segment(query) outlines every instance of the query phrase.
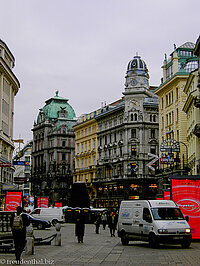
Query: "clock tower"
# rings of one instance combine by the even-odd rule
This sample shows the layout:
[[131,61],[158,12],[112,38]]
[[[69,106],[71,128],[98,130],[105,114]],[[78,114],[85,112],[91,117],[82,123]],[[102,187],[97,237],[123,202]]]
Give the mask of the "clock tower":
[[128,64],[127,71],[125,78],[126,79],[125,84],[125,93],[138,92],[142,91],[145,89],[149,89],[149,76],[147,67],[145,63],[140,57],[141,56],[136,55]]

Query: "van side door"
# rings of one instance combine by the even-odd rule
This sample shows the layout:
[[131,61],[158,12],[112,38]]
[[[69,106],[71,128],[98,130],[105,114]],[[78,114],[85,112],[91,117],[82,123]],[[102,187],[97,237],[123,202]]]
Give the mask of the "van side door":
[[142,213],[142,217],[140,225],[139,224],[140,230],[141,238],[148,238],[149,233],[152,229],[152,217],[149,209],[145,207],[144,206]]

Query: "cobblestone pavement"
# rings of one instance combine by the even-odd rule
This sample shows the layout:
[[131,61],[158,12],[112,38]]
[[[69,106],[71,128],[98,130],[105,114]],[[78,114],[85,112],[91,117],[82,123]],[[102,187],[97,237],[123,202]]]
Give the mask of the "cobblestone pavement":
[[[183,249],[178,245],[171,246],[161,245],[159,249],[153,249],[148,246],[148,243],[142,242],[130,242],[128,246],[123,246],[120,241],[120,238],[110,236],[108,228],[104,230],[100,227],[100,234],[95,234],[94,225],[86,225],[86,230],[84,238],[84,243],[77,243],[77,240],[74,235],[74,224],[63,224],[61,229],[62,237],[62,246],[56,246],[52,245],[34,246],[34,255],[30,255],[22,254],[23,263],[20,265],[54,265],[58,266],[63,265],[73,265],[71,266],[82,265],[92,266],[101,265],[103,266],[110,265],[126,266],[131,265],[193,265],[191,266],[200,265],[200,242],[192,242],[192,243],[189,249]],[[14,254],[0,254],[0,265],[10,265],[15,264],[15,259]],[[35,237],[46,237],[55,233],[55,229],[52,227],[51,229],[41,230],[34,230]]]

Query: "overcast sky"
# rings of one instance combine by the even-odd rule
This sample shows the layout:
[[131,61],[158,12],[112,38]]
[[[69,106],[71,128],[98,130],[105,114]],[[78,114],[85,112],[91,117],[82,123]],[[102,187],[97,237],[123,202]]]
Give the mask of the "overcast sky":
[[77,117],[84,113],[88,113],[99,108],[102,102],[110,103],[122,97],[122,92],[124,91],[125,75],[128,62],[138,53],[147,64],[150,76],[150,85],[159,85],[162,74],[162,65],[165,53],[169,56],[173,49],[175,43],[177,47],[186,42],[196,42],[200,32],[200,18],[199,14],[200,6],[200,0],[169,0],[165,1],[159,0],[70,0],[0,0],[0,37],[8,46],[15,58],[15,66],[13,70],[20,83],[20,89],[15,98],[14,131],[14,139],[23,138],[25,142],[32,139],[32,129],[34,121],[37,117],[39,109],[45,105],[45,101],[55,95],[56,90],[59,90],[59,96],[69,99],[69,103],[74,109]]

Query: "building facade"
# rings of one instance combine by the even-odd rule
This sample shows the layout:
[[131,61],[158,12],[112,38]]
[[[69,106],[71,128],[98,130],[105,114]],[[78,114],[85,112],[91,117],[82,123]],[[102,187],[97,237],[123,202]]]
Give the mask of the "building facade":
[[[165,59],[162,67],[163,69],[163,77],[161,80],[161,84],[154,93],[159,96],[159,128],[160,166],[161,176],[169,176],[169,174],[186,174],[189,172],[188,165],[188,150],[187,127],[187,116],[183,109],[187,97],[184,91],[185,85],[191,72],[198,67],[197,57],[193,53],[195,45],[189,41],[177,48],[174,44],[174,50],[170,55],[169,60],[165,54]],[[165,185],[161,187],[166,189]],[[164,182],[167,186],[168,182]]]
[[154,159],[155,163],[158,159],[158,99],[153,92],[154,88],[149,87],[149,77],[147,68],[145,63],[139,56],[135,56],[129,63],[127,68],[124,96],[117,102],[102,109],[100,114],[96,116],[98,127],[97,135],[98,143],[97,178],[96,182],[97,190],[97,196],[96,203],[100,206],[112,208],[118,208],[121,200],[124,199],[149,198],[155,198],[156,192],[155,166],[148,163]]
[[72,184],[72,173],[74,166],[74,160],[75,152],[74,154],[75,147],[74,132],[72,128],[76,121],[75,113],[71,105],[69,105],[68,101],[69,100],[58,96],[58,90],[55,96],[47,100],[45,106],[40,111],[32,129],[33,133],[32,169],[32,176],[31,180],[32,184],[32,191],[34,196],[48,196],[50,204],[54,205],[56,201],[61,203],[66,206],[70,195],[70,188]]
[[[18,185],[19,190],[23,191],[23,196],[30,196],[31,194],[31,169],[32,161],[31,163],[32,151],[32,141],[28,141],[24,146],[22,149],[17,150],[16,154],[13,159],[13,165],[15,166],[14,179],[14,184]],[[20,165],[20,160],[23,163],[21,164]],[[16,165],[15,163],[16,161]]]
[[12,157],[14,149],[13,136],[13,128],[14,106],[14,98],[19,90],[20,84],[17,78],[13,72],[13,69],[15,65],[15,59],[13,55],[6,44],[0,39],[0,205],[3,209],[4,202],[4,198],[5,192],[3,188],[4,185],[9,185],[13,183],[13,177],[14,167],[12,167]]
[[81,181],[86,183],[88,190],[91,201],[96,195],[96,188],[92,185],[96,178],[96,172],[97,150],[97,123],[95,119],[96,115],[98,114],[98,110],[89,114],[81,116],[78,120],[76,125],[73,128],[75,135],[75,166],[73,174],[73,182]]
[[[82,181],[86,182],[92,203],[94,207],[102,207],[118,209],[122,199],[155,198],[157,191],[157,182],[155,178],[156,169],[154,164],[158,159],[158,99],[153,92],[155,87],[149,87],[149,77],[147,68],[145,63],[139,56],[135,56],[129,63],[127,68],[125,88],[122,98],[110,104],[103,106],[99,109],[89,114],[81,116],[77,123],[73,128],[75,132],[75,158],[74,181]],[[154,162],[151,162],[153,158]]]

